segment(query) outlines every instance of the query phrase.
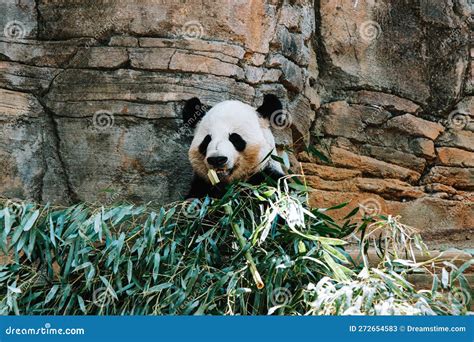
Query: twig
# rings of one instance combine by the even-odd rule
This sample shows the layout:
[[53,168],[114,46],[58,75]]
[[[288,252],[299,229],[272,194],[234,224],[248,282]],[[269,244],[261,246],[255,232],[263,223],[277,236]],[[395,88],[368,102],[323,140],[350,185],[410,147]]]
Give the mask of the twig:
[[[247,250],[244,254],[248,262],[250,271],[252,275],[254,281],[258,289],[264,289],[264,284],[258,271],[255,263],[249,250]],[[246,246],[247,243],[243,235],[238,226],[235,222],[231,222],[231,226],[234,234],[238,241],[242,249]],[[229,203],[224,207],[226,212],[230,217],[232,214],[232,209]]]

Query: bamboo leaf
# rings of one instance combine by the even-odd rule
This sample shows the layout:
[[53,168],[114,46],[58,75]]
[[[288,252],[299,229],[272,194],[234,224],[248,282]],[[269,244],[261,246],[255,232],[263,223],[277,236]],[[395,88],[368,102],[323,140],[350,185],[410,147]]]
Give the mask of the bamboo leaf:
[[18,288],[14,286],[7,286],[8,290],[14,293],[20,294],[21,293],[22,293],[21,289]]
[[10,214],[8,207],[6,207],[3,209],[4,217],[4,231],[3,233],[4,237],[8,236],[9,233],[12,227],[13,221]]
[[79,305],[79,306],[81,310],[84,314],[87,314],[87,310],[85,306],[85,304],[83,299],[79,294],[77,297]]
[[45,298],[44,304],[46,304],[50,302],[53,299],[59,288],[59,285],[54,285],[48,293],[46,297]]
[[24,225],[23,227],[23,231],[28,231],[32,228],[36,221],[41,211],[37,210],[32,213],[34,214],[32,214]]
[[53,246],[56,247],[56,240],[55,236],[53,220],[51,215],[49,215],[49,219],[50,235],[50,239]]
[[162,291],[163,290],[169,288],[174,285],[173,284],[168,282],[166,283],[165,283],[154,286],[147,290],[145,294],[148,294]]
[[158,277],[160,265],[160,259],[161,261],[160,255],[157,251],[154,255],[153,264],[153,269],[152,276],[154,281],[156,281]]
[[133,269],[133,264],[131,260],[129,259],[127,263],[127,279],[129,283],[130,283],[132,279]]
[[452,281],[454,281],[466,270],[472,265],[474,265],[474,259],[470,259],[461,265],[458,269],[453,271],[452,274]]

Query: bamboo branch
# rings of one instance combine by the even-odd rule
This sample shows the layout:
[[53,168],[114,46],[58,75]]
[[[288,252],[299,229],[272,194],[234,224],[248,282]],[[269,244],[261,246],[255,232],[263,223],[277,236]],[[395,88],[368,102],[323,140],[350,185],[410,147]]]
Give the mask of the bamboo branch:
[[[264,284],[258,271],[255,263],[249,250],[247,250],[244,254],[249,265],[249,268],[252,275],[254,281],[258,289],[264,289]],[[231,226],[234,234],[238,241],[242,249],[246,246],[247,242],[244,237],[238,226],[236,222],[231,222]],[[232,209],[229,203],[225,207],[225,211],[230,217],[232,214]]]

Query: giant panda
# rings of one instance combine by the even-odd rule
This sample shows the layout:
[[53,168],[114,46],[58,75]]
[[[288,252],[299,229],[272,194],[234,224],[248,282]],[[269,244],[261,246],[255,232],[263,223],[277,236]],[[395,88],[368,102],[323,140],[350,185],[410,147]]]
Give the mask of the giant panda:
[[[238,100],[227,100],[219,103],[210,108],[202,104],[198,98],[192,98],[185,103],[182,115],[184,123],[187,127],[194,129],[194,135],[188,153],[190,163],[194,173],[189,192],[185,198],[200,198],[207,196],[218,198],[223,196],[227,185],[235,181],[245,181],[251,184],[258,185],[269,179],[277,180],[284,175],[281,164],[269,156],[277,154],[274,137],[270,127],[270,121],[272,114],[282,112],[282,105],[279,99],[274,95],[265,95],[261,107],[255,108]],[[215,170],[220,182],[213,186],[208,177],[208,173],[211,169]]]

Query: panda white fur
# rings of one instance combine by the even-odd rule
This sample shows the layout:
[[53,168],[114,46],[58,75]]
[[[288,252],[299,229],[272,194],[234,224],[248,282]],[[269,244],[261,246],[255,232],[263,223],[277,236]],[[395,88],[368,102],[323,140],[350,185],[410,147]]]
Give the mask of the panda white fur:
[[[257,185],[269,178],[276,180],[284,175],[281,165],[276,161],[269,157],[270,153],[276,155],[275,140],[270,128],[270,119],[272,114],[283,109],[278,97],[271,95],[265,95],[262,105],[256,109],[247,104],[234,100],[223,101],[217,104],[210,109],[202,104],[198,98],[193,98],[187,101],[183,110],[183,120],[185,125],[195,129],[194,136],[188,154],[190,162],[194,172],[192,183],[187,198],[199,198],[208,195],[212,197],[220,197],[224,194],[226,185],[234,181],[244,181]],[[207,174],[211,168],[217,172],[220,182],[215,185],[211,184]]]

